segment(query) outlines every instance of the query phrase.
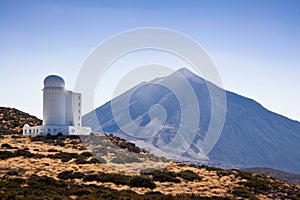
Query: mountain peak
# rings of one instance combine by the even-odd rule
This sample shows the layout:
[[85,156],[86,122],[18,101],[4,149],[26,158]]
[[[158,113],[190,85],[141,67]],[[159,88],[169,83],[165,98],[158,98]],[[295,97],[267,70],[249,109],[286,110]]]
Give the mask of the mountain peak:
[[195,74],[191,71],[188,69],[184,67],[179,69],[175,72],[178,72],[184,75],[194,75],[195,77]]
[[188,69],[183,67],[183,68],[178,69],[175,73],[179,73],[185,77],[186,78],[192,81],[200,83],[204,83],[205,80],[201,77],[194,73]]
[[[202,163],[199,157],[202,148],[201,143],[204,139],[211,124],[212,110],[212,101],[210,92],[219,89],[223,89],[198,76],[186,68],[181,68],[170,75],[162,78],[158,78],[153,85],[153,81],[139,86],[122,96],[117,97],[114,102],[128,102],[127,98],[129,94],[131,101],[129,106],[119,103],[120,111],[115,115],[113,115],[111,104],[108,103],[95,110],[97,118],[94,112],[83,116],[83,125],[92,127],[93,131],[112,133],[117,136],[134,142],[139,144],[141,148],[152,146],[156,148],[163,147],[173,141],[178,131],[182,126],[182,117],[181,106],[185,105],[190,106],[198,106],[201,115],[191,112],[190,116],[199,118],[199,122],[193,141],[182,158],[191,160],[195,163]],[[253,100],[244,97],[228,91],[224,90],[226,97],[226,116],[221,135],[213,149],[209,154],[209,164],[217,167],[230,168],[244,168],[261,167],[272,168],[293,173],[300,173],[300,160],[299,162],[300,152],[299,146],[300,140],[299,134],[300,128],[300,123],[288,119],[275,113],[269,111]],[[182,91],[186,91],[185,84],[189,84],[194,91],[198,104],[190,104],[191,99],[187,96],[179,102],[176,94],[163,85]],[[164,108],[166,119],[161,124],[157,125],[158,117],[152,119],[149,115],[149,111],[152,106],[158,104]],[[131,132],[137,135],[141,133],[153,133],[158,126],[160,131],[147,140],[138,137],[132,138]],[[121,125],[127,128],[129,134],[126,134],[116,121],[116,119],[128,120]],[[182,144],[188,144],[190,136],[189,131],[185,131],[186,135],[182,136]],[[219,100],[215,98],[214,102],[218,109],[222,108],[219,104]],[[123,117],[128,115],[128,110],[131,117]],[[135,123],[141,128],[136,129]],[[182,79],[187,81],[183,84]]]

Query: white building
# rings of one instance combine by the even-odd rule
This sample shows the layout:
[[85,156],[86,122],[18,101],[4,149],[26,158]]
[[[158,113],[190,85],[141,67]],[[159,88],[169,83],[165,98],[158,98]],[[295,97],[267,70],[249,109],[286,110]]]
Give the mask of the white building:
[[91,133],[91,127],[81,127],[81,94],[72,92],[65,89],[65,84],[64,80],[60,77],[55,75],[51,75],[46,77],[44,81],[43,96],[43,126],[38,126],[30,127],[29,125],[25,124],[23,128],[23,135],[56,135],[60,134],[65,135],[87,135]]

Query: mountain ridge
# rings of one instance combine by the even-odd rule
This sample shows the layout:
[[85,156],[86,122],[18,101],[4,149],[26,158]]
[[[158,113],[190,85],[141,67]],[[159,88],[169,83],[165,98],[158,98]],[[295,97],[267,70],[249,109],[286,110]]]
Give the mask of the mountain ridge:
[[[300,173],[299,147],[300,141],[300,123],[297,121],[278,114],[269,110],[251,98],[244,97],[233,92],[225,91],[227,104],[225,123],[222,132],[218,141],[209,155],[210,160],[208,164],[218,167],[229,168],[270,167],[277,169],[294,173]],[[128,107],[133,122],[146,127],[150,121],[148,111],[151,106],[158,103],[165,108],[167,115],[165,128],[156,136],[151,139],[151,144],[156,147],[167,144],[171,141],[174,136],[174,129],[178,129],[178,125],[180,117],[180,107],[176,98],[168,89],[160,86],[152,81],[146,83],[140,84],[122,94],[111,101],[99,107],[87,115],[83,116],[83,123],[87,126],[91,126],[94,131],[101,131],[113,133],[129,141],[134,142],[134,138],[129,135],[124,134],[114,119],[112,111],[111,102],[120,103],[118,112],[115,117],[120,118],[126,118],[124,114]],[[200,113],[201,111],[199,126],[193,142],[190,147],[189,151],[193,154],[202,151],[197,142],[203,140],[210,122],[211,112],[211,99],[207,85],[215,90],[220,90],[220,88],[187,70],[180,69],[179,73],[183,74],[197,96]],[[181,87],[174,75],[175,71],[172,75],[154,80],[157,82],[171,85],[174,87]],[[129,106],[124,103],[126,98],[130,100]],[[189,97],[184,104],[189,105]],[[186,159],[190,156],[185,154]]]

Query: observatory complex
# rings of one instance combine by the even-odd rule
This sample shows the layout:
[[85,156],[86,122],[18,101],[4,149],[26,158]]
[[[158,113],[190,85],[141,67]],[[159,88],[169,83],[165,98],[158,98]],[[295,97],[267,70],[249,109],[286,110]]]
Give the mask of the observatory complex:
[[55,75],[51,75],[46,77],[44,81],[43,96],[43,125],[31,127],[27,124],[24,125],[23,130],[23,135],[88,135],[92,132],[90,127],[82,127],[81,124],[81,94],[72,92],[65,89],[65,81],[60,77]]

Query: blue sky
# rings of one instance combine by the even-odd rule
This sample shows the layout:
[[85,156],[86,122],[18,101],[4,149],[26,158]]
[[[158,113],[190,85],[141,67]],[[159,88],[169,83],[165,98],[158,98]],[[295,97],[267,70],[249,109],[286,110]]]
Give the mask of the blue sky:
[[[0,68],[1,80],[0,105],[14,107],[38,116],[42,116],[41,108],[42,102],[41,95],[42,81],[45,76],[52,73],[61,74],[66,80],[68,89],[73,89],[81,64],[95,47],[109,37],[122,31],[135,28],[146,27],[160,27],[172,29],[183,33],[191,37],[204,47],[216,66],[221,76],[225,89],[229,90],[256,100],[268,109],[300,121],[300,81],[300,1],[282,0],[262,0],[216,1],[212,0],[202,1],[91,1],[68,1],[64,0],[56,1],[47,1],[29,0],[25,1],[3,0],[0,3]],[[104,100],[96,102],[96,106],[102,104]]]

